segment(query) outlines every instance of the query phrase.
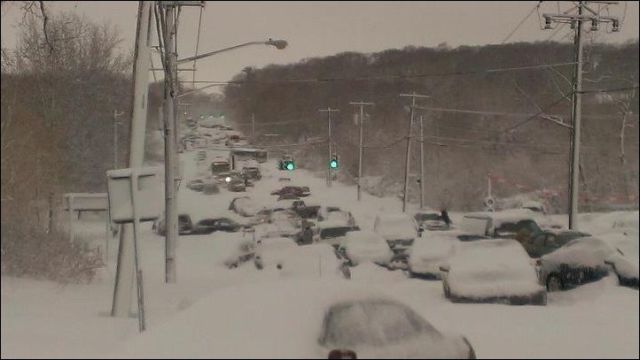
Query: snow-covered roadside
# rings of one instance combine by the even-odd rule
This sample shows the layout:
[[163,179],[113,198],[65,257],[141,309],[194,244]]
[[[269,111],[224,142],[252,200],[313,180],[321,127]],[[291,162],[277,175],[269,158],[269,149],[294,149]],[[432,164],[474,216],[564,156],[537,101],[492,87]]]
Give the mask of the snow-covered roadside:
[[[408,279],[399,271],[391,272],[370,264],[364,264],[353,269],[352,281],[386,292],[410,305],[439,329],[466,335],[474,346],[478,357],[638,357],[639,291],[617,286],[613,277],[569,291],[549,294],[547,307],[480,304],[453,304],[443,298],[441,282]],[[112,296],[117,244],[113,241],[108,267],[95,282],[89,285],[69,285],[64,287],[50,282],[2,277],[1,357],[104,357],[117,352],[138,335],[136,318],[122,319],[109,317]],[[216,233],[204,236],[181,236],[178,245],[178,283],[169,285],[164,284],[164,240],[150,231],[150,224],[145,224],[141,248],[144,276],[148,329],[152,330],[173,317],[180,317],[180,312],[219,289],[259,280],[250,268],[230,270],[223,267],[223,261],[235,250],[243,233]],[[275,197],[268,194],[286,183],[277,182],[280,176],[292,177],[291,183],[310,186],[313,195],[304,201],[339,206],[351,211],[363,230],[372,230],[375,216],[379,211],[399,211],[401,204],[397,198],[377,198],[363,193],[363,202],[357,203],[355,187],[336,183],[328,190],[323,179],[313,177],[305,170],[290,172],[277,171],[273,162],[263,164],[264,178],[246,193],[230,193],[224,190],[218,195],[207,196],[187,189],[184,185],[197,173],[192,153],[184,153],[186,179],[180,189],[180,208],[200,216],[207,215],[230,216],[227,206],[234,197],[247,195],[264,205],[274,203]],[[637,212],[615,214],[583,214],[579,219],[585,230],[595,234],[609,231],[617,219],[637,216]],[[217,357],[213,348],[210,353],[200,356]],[[455,223],[461,214],[451,214]],[[245,346],[253,346],[248,340]]]

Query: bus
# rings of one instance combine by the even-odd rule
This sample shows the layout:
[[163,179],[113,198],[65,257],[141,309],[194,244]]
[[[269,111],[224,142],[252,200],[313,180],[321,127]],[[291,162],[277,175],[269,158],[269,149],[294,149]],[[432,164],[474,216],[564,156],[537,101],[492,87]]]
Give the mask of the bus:
[[260,163],[265,163],[268,159],[268,154],[266,150],[251,148],[230,148],[231,167],[235,170],[237,166],[240,166],[241,161],[250,160],[254,160]]

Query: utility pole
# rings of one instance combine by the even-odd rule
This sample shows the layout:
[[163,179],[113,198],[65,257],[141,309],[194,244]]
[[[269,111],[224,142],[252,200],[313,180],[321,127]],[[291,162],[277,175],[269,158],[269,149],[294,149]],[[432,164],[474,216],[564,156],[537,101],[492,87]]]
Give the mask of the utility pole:
[[[140,1],[139,4],[134,59],[131,124],[130,153],[128,167],[134,168],[143,166],[148,97],[148,76],[150,64],[150,48],[149,39],[152,9],[154,5],[154,1]],[[115,317],[128,317],[131,311],[132,291],[136,274],[134,241],[132,224],[125,224],[121,226],[116,273],[111,314]]]
[[365,117],[364,116],[364,106],[373,106],[375,103],[362,101],[360,102],[350,102],[351,105],[356,105],[360,107],[359,128],[360,126],[359,133],[359,155],[358,170],[357,193],[357,200],[360,201],[361,199],[361,188],[362,170],[363,148],[363,125]]
[[251,138],[253,142],[255,139],[255,113],[252,113],[251,120]]
[[331,160],[333,153],[332,147],[331,112],[339,112],[339,109],[333,109],[329,107],[326,109],[320,109],[319,112],[327,112],[328,116],[328,159],[326,164],[327,168],[327,186],[331,188],[332,180],[332,173],[329,164]]
[[598,11],[589,8],[587,4],[591,3],[613,5],[618,3],[614,1],[578,1],[577,8],[577,14],[543,14],[545,21],[545,29],[551,29],[552,22],[559,23],[569,23],[575,31],[574,43],[575,49],[574,87],[573,91],[572,108],[571,149],[569,196],[569,229],[577,229],[577,222],[579,193],[580,157],[581,125],[581,113],[582,81],[583,47],[582,28],[583,22],[591,21],[591,31],[597,31],[600,23],[611,23],[613,32],[619,31],[619,22],[616,17],[606,16],[601,16]]
[[120,116],[124,114],[124,112],[120,112],[119,114],[117,110],[114,110],[113,121],[114,119],[114,129],[113,133],[114,139],[114,163],[113,168],[116,169],[118,168],[118,127],[119,123],[117,119]]
[[424,131],[423,116],[420,116],[420,145],[420,209],[424,209]]
[[417,94],[414,92],[411,94],[401,94],[398,96],[405,97],[412,97],[412,103],[410,111],[409,124],[407,132],[407,144],[406,151],[405,172],[404,181],[403,202],[402,211],[406,213],[406,205],[408,197],[407,194],[408,193],[409,177],[410,152],[411,146],[412,128],[414,120],[414,116],[416,104],[416,98],[427,98],[430,96]]
[[165,224],[166,228],[165,235],[165,283],[176,283],[176,247],[178,236],[177,187],[176,165],[177,161],[175,129],[176,106],[177,56],[175,46],[175,24],[174,19],[175,5],[167,3],[161,11],[165,11],[164,35],[165,45],[165,63],[168,69],[165,69],[164,96],[165,150]]

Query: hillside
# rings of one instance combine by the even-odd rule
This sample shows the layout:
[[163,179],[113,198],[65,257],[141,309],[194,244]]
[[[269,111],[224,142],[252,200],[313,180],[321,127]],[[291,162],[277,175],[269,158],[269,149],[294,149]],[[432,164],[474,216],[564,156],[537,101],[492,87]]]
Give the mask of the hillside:
[[[376,104],[368,109],[364,127],[365,148],[363,176],[378,177],[377,186],[396,194],[400,187],[404,166],[409,99],[400,97],[400,93],[414,92],[432,96],[418,104],[435,108],[493,112],[489,114],[442,111],[419,112],[424,116],[426,203],[434,207],[445,206],[459,210],[477,209],[486,193],[486,178],[489,173],[507,180],[493,188],[501,197],[520,192],[547,189],[557,194],[553,199],[556,210],[564,208],[566,202],[569,144],[569,129],[558,125],[558,121],[570,124],[571,100],[561,98],[571,92],[571,86],[573,53],[571,45],[552,42],[449,48],[445,47],[392,49],[377,53],[363,54],[350,52],[322,58],[313,58],[287,65],[272,65],[261,69],[245,68],[224,91],[225,114],[248,134],[252,133],[251,116],[255,117],[254,136],[259,143],[294,143],[318,136],[326,142],[327,126],[326,114],[319,113],[317,109],[330,107],[342,110],[332,115],[334,142],[341,160],[340,180],[350,182],[357,175],[359,130],[353,115],[357,109],[348,102],[365,100]],[[586,196],[582,201],[585,208],[601,207],[617,196],[617,201],[637,202],[638,174],[638,133],[628,125],[638,126],[638,95],[637,90],[602,93],[587,93],[583,96],[582,189]],[[621,45],[592,45],[585,48],[584,91],[628,87],[638,83],[638,41]],[[300,167],[321,172],[326,168],[327,142],[292,148]],[[412,173],[418,172],[419,147],[412,148]],[[535,114],[542,111],[553,116],[531,118],[525,115],[502,115],[493,113]],[[411,197],[416,201],[417,183],[412,181]],[[621,148],[621,130],[623,123],[627,125]],[[545,64],[565,64],[551,67],[539,67]],[[418,120],[414,126],[414,136],[419,130]],[[522,123],[511,131],[506,129]]]

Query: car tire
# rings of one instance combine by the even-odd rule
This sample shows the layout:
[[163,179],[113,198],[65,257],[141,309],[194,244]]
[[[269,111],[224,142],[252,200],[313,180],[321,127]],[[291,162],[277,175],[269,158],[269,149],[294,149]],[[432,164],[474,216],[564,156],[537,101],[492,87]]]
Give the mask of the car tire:
[[563,281],[560,275],[556,273],[553,273],[548,276],[546,280],[546,285],[547,291],[551,292],[552,291],[557,291],[564,290],[565,286]]

